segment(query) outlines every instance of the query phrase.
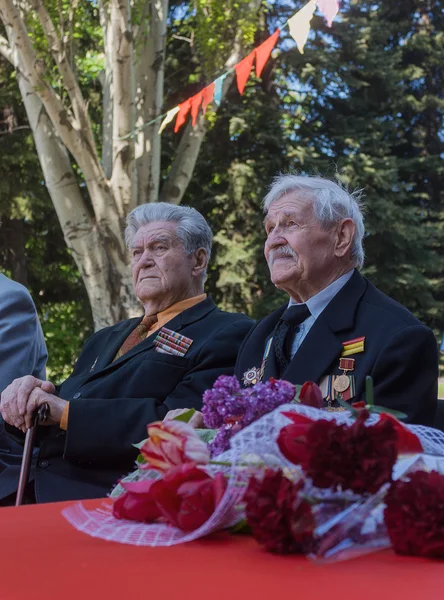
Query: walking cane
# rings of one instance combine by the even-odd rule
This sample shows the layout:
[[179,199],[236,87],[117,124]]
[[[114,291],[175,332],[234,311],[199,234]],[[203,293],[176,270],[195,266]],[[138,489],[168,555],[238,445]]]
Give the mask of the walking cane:
[[48,404],[44,403],[36,410],[33,416],[33,425],[27,430],[26,434],[20,473],[15,506],[19,506],[22,504],[25,490],[29,477],[33,449],[37,426],[48,418],[50,409]]

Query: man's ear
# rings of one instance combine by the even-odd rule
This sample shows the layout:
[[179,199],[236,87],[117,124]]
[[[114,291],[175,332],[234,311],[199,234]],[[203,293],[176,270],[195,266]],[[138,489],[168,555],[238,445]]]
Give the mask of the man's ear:
[[204,272],[207,267],[208,262],[208,258],[207,251],[203,248],[199,248],[194,254],[195,263],[193,269],[192,274],[195,276],[200,276]]
[[355,222],[350,218],[346,218],[339,223],[337,227],[337,234],[334,254],[338,257],[342,257],[346,255],[349,250],[350,252],[356,230]]

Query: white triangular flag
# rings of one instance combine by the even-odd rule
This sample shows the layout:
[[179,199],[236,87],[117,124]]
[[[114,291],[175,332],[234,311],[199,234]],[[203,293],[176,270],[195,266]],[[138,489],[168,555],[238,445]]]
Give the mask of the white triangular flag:
[[291,35],[295,41],[300,52],[303,53],[305,44],[307,40],[310,29],[310,22],[316,8],[316,0],[310,0],[307,4],[292,17],[288,21],[289,30]]
[[179,111],[179,106],[177,106],[166,113],[166,115],[160,126],[158,133],[160,135],[168,124],[172,121],[174,117]]

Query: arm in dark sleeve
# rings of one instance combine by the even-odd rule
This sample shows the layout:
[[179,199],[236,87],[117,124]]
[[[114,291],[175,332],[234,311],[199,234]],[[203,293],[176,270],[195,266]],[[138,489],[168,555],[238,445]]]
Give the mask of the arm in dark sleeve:
[[393,336],[382,350],[374,366],[372,373],[375,388],[374,393],[375,404],[404,412],[408,415],[406,422],[433,426],[437,405],[438,357],[438,349],[436,340],[432,331],[423,325],[415,325],[404,328]]
[[170,395],[162,403],[153,398],[128,398],[106,399],[80,398],[70,403],[69,416],[64,455],[65,459],[80,462],[106,462],[132,460],[137,453],[132,444],[139,442],[146,437],[146,426],[151,422],[162,419],[169,410],[177,408],[202,408],[202,393],[211,386],[220,375],[232,375],[238,350],[243,339],[253,324],[250,319],[241,318],[218,331],[209,339],[199,352],[195,366],[188,372]]

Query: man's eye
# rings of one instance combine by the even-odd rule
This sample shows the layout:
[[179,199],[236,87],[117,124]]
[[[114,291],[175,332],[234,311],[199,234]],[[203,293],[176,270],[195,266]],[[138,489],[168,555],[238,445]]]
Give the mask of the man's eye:
[[132,254],[133,257],[140,256],[141,252],[141,250],[139,249],[133,249]]
[[273,231],[274,227],[275,226],[271,226],[271,225],[267,227],[267,235],[268,235]]
[[154,249],[156,250],[154,251],[163,251],[167,249],[167,247],[165,245],[159,244],[157,245],[156,245]]

